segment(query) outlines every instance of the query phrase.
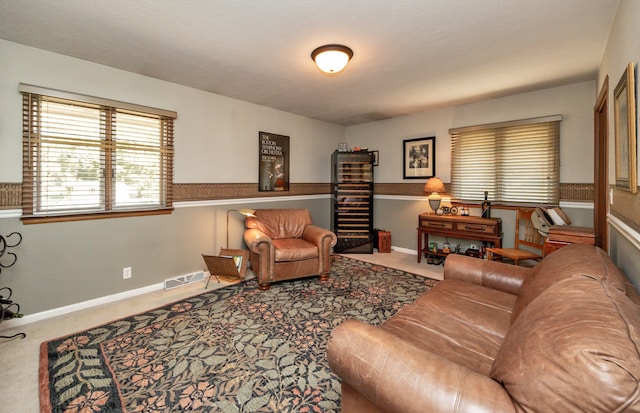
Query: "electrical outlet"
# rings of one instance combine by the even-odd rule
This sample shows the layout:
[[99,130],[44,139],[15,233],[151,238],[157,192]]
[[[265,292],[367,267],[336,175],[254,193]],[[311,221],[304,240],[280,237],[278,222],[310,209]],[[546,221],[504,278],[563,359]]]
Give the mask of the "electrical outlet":
[[130,279],[132,275],[131,267],[125,267],[127,268],[123,268],[123,279]]

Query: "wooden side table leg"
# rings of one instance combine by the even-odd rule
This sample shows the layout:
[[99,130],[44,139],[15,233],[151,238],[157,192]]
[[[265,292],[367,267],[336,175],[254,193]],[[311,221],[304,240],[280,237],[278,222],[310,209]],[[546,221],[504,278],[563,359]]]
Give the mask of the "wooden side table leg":
[[423,248],[427,248],[425,247],[428,246],[428,233],[419,229],[418,232],[418,254],[417,261],[419,264],[424,253],[426,257],[426,253],[425,253]]

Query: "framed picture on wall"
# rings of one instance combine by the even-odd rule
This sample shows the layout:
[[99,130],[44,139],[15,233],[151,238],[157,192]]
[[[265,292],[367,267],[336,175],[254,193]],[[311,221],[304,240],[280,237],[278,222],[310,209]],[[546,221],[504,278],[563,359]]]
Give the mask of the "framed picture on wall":
[[615,171],[616,187],[636,193],[637,189],[636,146],[637,145],[636,134],[636,113],[635,90],[635,66],[632,61],[627,67],[616,87],[614,90],[614,111],[615,133]]
[[403,179],[420,179],[429,178],[435,176],[435,137],[426,137],[420,138],[403,140]]
[[289,191],[289,136],[280,135],[266,132],[259,132],[259,191]]

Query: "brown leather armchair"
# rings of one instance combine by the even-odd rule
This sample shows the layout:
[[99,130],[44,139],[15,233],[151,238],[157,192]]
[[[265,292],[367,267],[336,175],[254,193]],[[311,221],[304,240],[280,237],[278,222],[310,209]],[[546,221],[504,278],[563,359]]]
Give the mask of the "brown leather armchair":
[[270,284],[277,281],[319,275],[321,280],[327,280],[330,270],[330,260],[331,248],[336,244],[337,238],[333,232],[313,225],[309,211],[305,209],[260,209],[255,211],[254,216],[246,216],[245,224],[244,240],[250,251],[250,260],[252,268],[257,278],[260,290],[266,290],[270,288]]

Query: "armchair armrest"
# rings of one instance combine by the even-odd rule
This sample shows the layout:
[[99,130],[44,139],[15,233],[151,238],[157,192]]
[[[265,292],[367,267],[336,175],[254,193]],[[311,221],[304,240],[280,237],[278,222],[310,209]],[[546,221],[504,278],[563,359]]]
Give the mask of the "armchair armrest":
[[318,246],[319,273],[322,277],[326,278],[330,271],[331,261],[331,248],[337,244],[337,237],[332,231],[313,225],[308,225],[304,230],[302,237],[305,240]]
[[530,274],[531,269],[488,260],[482,260],[462,255],[450,254],[445,261],[444,272],[444,279],[458,279],[513,294],[517,295],[525,278]]
[[265,248],[269,249],[274,241],[263,232],[257,229],[246,229],[243,234],[243,236],[245,243],[249,248],[251,252],[258,254],[264,251]]
[[250,251],[250,257],[252,268],[259,284],[259,288],[266,289],[261,286],[267,285],[274,281],[274,271],[275,249],[272,239],[263,232],[255,228],[245,229],[243,236],[244,240]]
[[332,231],[313,225],[306,226],[302,235],[303,239],[316,245],[320,248],[322,248],[324,242],[329,242],[329,248],[335,246],[337,239],[336,235]]
[[382,411],[389,412],[437,412],[515,412],[515,408],[507,391],[495,381],[425,350],[416,347],[380,328],[355,320],[348,320],[334,330],[328,342],[327,355],[331,369],[345,382]]

